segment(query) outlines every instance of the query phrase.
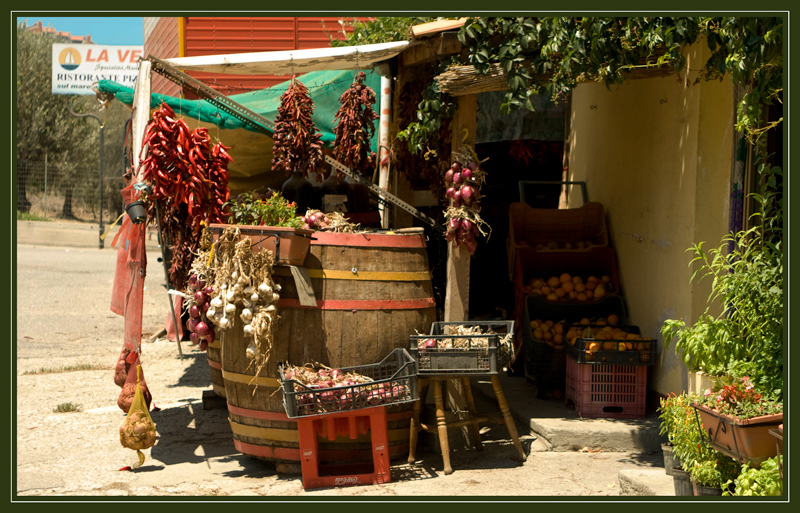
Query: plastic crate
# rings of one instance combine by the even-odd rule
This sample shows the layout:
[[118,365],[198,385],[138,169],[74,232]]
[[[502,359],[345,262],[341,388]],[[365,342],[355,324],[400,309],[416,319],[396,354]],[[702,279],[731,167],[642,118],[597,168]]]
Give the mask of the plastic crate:
[[576,323],[585,318],[607,317],[612,314],[618,315],[622,324],[627,323],[627,315],[623,298],[617,295],[609,295],[597,301],[584,303],[550,302],[539,296],[525,296],[521,331],[523,343],[524,369],[526,377],[533,379],[545,389],[564,388],[566,378],[566,342],[560,346],[547,344],[534,338],[530,325],[531,321],[536,319],[549,320],[559,323]]
[[[416,373],[421,376],[462,375],[478,375],[497,374],[499,368],[514,360],[513,338],[514,330],[514,321],[465,321],[463,322],[433,322],[429,335],[411,335],[410,340],[410,350],[415,363]],[[488,333],[469,335],[452,335],[450,329],[458,326],[479,327],[485,332],[490,330],[495,333]],[[420,343],[429,339],[436,341],[436,346],[429,348],[419,348]],[[508,345],[502,344],[500,339],[503,334],[512,334]],[[453,347],[464,343],[468,345],[465,347]]]
[[397,348],[379,363],[367,365],[341,368],[341,372],[352,372],[371,378],[373,381],[356,385],[347,385],[325,388],[315,388],[305,385],[294,379],[285,379],[283,364],[279,367],[279,373],[283,395],[284,407],[289,418],[297,418],[343,411],[349,411],[400,403],[413,402],[419,398],[416,377],[414,371],[414,361],[405,348]]
[[569,355],[566,359],[566,393],[567,403],[572,402],[577,413],[586,418],[641,418],[645,417],[646,396],[647,366],[606,364],[598,365],[580,364]]
[[[655,365],[656,340],[603,339],[576,337],[574,343],[565,343],[565,350],[579,363],[592,364]],[[564,323],[564,329],[567,330],[575,326],[582,328],[602,329],[603,326],[571,324]],[[641,330],[636,326],[618,326],[627,333],[639,335]],[[599,343],[600,349],[595,350],[590,348],[591,343]],[[616,348],[612,349],[605,347],[605,343],[613,343]],[[627,347],[623,350],[619,348],[620,342]]]
[[569,252],[585,252],[591,248],[579,249],[576,243],[590,241],[594,247],[608,247],[608,235],[604,209],[601,203],[589,202],[577,208],[567,209],[556,209],[534,208],[525,203],[517,202],[509,206],[509,232],[507,242],[509,269],[509,278],[514,281],[514,271],[516,267],[517,251],[527,248],[536,251],[553,251],[547,249],[548,244],[555,242],[558,246],[558,251],[564,251],[567,243],[574,245]]

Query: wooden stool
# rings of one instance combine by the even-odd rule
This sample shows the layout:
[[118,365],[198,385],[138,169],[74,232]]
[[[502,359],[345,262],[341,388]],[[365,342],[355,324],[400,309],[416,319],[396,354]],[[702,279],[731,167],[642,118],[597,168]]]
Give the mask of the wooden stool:
[[[450,461],[448,436],[447,429],[462,427],[469,424],[473,443],[477,451],[483,451],[478,424],[487,421],[487,416],[478,418],[468,376],[458,378],[441,376],[433,376],[418,379],[420,394],[420,399],[414,402],[410,428],[409,454],[408,462],[412,464],[416,462],[415,453],[419,429],[432,433],[438,433],[443,459],[445,476],[453,472]],[[442,381],[460,381],[464,389],[465,397],[470,418],[449,423],[445,420],[442,390]],[[507,428],[522,461],[526,460],[513,419],[510,412],[497,376],[491,375],[493,389]],[[421,406],[425,399],[424,393],[431,380],[433,382],[437,424],[436,428],[419,423]]]

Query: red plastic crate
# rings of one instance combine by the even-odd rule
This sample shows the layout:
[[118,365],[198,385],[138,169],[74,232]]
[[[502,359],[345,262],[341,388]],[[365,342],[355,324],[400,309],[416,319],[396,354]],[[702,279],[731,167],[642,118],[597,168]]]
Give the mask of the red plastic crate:
[[[303,486],[305,490],[330,487],[387,483],[391,481],[391,477],[386,410],[384,406],[297,418]],[[373,461],[369,463],[346,463],[322,465],[319,460],[319,449],[318,434],[332,441],[339,436],[349,436],[352,440],[368,431],[370,431]]]
[[574,402],[575,409],[581,416],[591,418],[641,418],[645,417],[647,367],[639,365],[623,365],[613,364],[603,365],[578,363],[569,353],[566,359],[566,394],[567,403]]

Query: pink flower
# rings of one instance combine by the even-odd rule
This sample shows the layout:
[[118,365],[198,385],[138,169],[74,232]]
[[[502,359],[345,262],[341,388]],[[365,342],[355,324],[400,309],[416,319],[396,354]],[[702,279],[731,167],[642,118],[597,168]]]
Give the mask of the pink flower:
[[713,393],[711,388],[707,388],[704,393],[705,396],[707,397],[711,395]]

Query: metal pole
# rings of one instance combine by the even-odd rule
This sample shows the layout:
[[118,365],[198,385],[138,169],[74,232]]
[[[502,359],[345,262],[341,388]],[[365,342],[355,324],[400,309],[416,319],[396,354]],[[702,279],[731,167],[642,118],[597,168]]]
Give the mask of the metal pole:
[[47,173],[48,155],[47,151],[45,155],[44,182],[44,215],[45,221],[47,218]]
[[104,128],[102,120],[97,116],[90,114],[78,114],[72,110],[69,104],[72,96],[68,96],[67,109],[73,116],[80,117],[90,117],[96,120],[100,126],[100,139],[99,162],[100,168],[99,172],[100,182],[100,203],[99,241],[99,249],[104,249],[104,242],[102,238],[103,231],[102,212],[102,187],[103,165],[103,154],[104,132]]

